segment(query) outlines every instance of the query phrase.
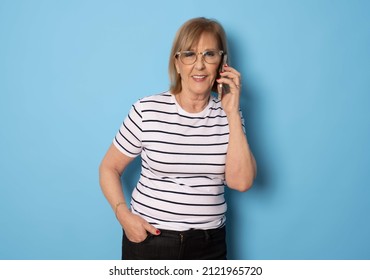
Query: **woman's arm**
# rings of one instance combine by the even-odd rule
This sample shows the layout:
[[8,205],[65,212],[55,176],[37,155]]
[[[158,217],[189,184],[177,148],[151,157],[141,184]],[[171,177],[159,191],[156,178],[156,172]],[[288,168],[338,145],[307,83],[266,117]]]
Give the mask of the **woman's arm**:
[[121,183],[121,176],[127,166],[134,159],[127,156],[122,153],[112,144],[108,150],[99,167],[100,185],[104,195],[114,211],[118,220],[123,228],[128,239],[134,242],[141,242],[147,237],[147,231],[155,235],[159,234],[159,231],[138,215],[133,214],[126,205]]
[[229,140],[226,158],[225,177],[226,183],[230,188],[242,191],[246,191],[251,187],[256,176],[256,162],[250,148],[246,137],[243,130],[241,118],[239,111],[240,103],[241,82],[240,73],[231,67],[225,65],[224,72],[220,73],[221,78],[216,81],[219,83],[229,84],[230,92],[222,95],[222,99],[221,100],[223,108],[227,116],[229,127]]
[[226,158],[225,179],[227,184],[230,188],[235,189],[239,191],[247,191],[253,184],[256,174],[256,163],[253,155],[251,151],[246,137],[243,131],[240,114],[238,113],[228,115],[229,129],[229,141],[227,153]]

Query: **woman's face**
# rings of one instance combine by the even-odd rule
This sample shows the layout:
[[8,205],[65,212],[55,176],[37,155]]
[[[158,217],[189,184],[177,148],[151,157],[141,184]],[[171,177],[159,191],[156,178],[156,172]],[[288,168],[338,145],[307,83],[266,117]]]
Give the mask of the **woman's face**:
[[[181,77],[182,93],[188,93],[192,94],[201,95],[209,94],[211,90],[215,80],[218,74],[218,70],[220,63],[212,64],[206,63],[201,55],[197,54],[197,59],[195,63],[190,65],[183,64],[179,58],[175,59],[176,68],[179,73]],[[213,34],[207,33],[203,33],[197,45],[193,46],[190,50],[196,52],[196,53],[203,52],[207,50],[220,50],[216,39]]]

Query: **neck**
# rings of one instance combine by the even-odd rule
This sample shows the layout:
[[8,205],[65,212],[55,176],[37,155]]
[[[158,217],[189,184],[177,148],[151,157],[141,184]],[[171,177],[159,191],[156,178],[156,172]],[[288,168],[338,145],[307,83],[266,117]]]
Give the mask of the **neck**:
[[175,97],[179,105],[186,111],[190,113],[198,113],[204,110],[204,108],[208,105],[210,96],[210,94],[203,95],[190,95],[183,92],[181,92],[177,94],[176,93]]

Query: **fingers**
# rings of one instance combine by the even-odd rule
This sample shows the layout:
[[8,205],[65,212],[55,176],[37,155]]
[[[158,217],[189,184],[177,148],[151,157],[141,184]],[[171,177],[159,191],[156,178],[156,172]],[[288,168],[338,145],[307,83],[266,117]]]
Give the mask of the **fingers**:
[[158,235],[160,234],[160,230],[156,228],[152,225],[148,223],[145,223],[144,226],[145,230],[150,233],[154,235]]
[[224,66],[224,71],[220,73],[220,77],[221,76],[217,81],[219,83],[223,83],[227,84],[232,88],[235,90],[240,90],[241,84],[241,77],[240,73],[233,68],[228,66]]
[[141,229],[139,228],[133,231],[129,229],[124,229],[127,237],[131,242],[139,243],[143,241],[147,238],[148,234],[155,235],[160,235],[161,232],[153,226],[148,223],[145,223],[140,226],[142,226]]
[[122,225],[123,228],[128,239],[133,242],[139,242],[144,241],[148,234],[149,233],[153,235],[159,235],[160,231],[145,220],[141,217],[135,214],[130,213],[130,215],[126,216],[125,221]]

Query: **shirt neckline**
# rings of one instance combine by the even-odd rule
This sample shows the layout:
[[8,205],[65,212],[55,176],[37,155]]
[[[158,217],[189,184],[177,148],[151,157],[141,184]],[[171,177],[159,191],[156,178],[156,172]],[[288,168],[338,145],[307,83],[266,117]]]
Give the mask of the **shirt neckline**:
[[170,93],[172,100],[175,104],[179,113],[183,115],[189,116],[192,117],[202,117],[206,115],[209,110],[211,106],[212,100],[212,94],[209,98],[209,101],[207,105],[205,107],[201,112],[193,113],[188,112],[181,107],[179,103],[178,103],[174,94]]

